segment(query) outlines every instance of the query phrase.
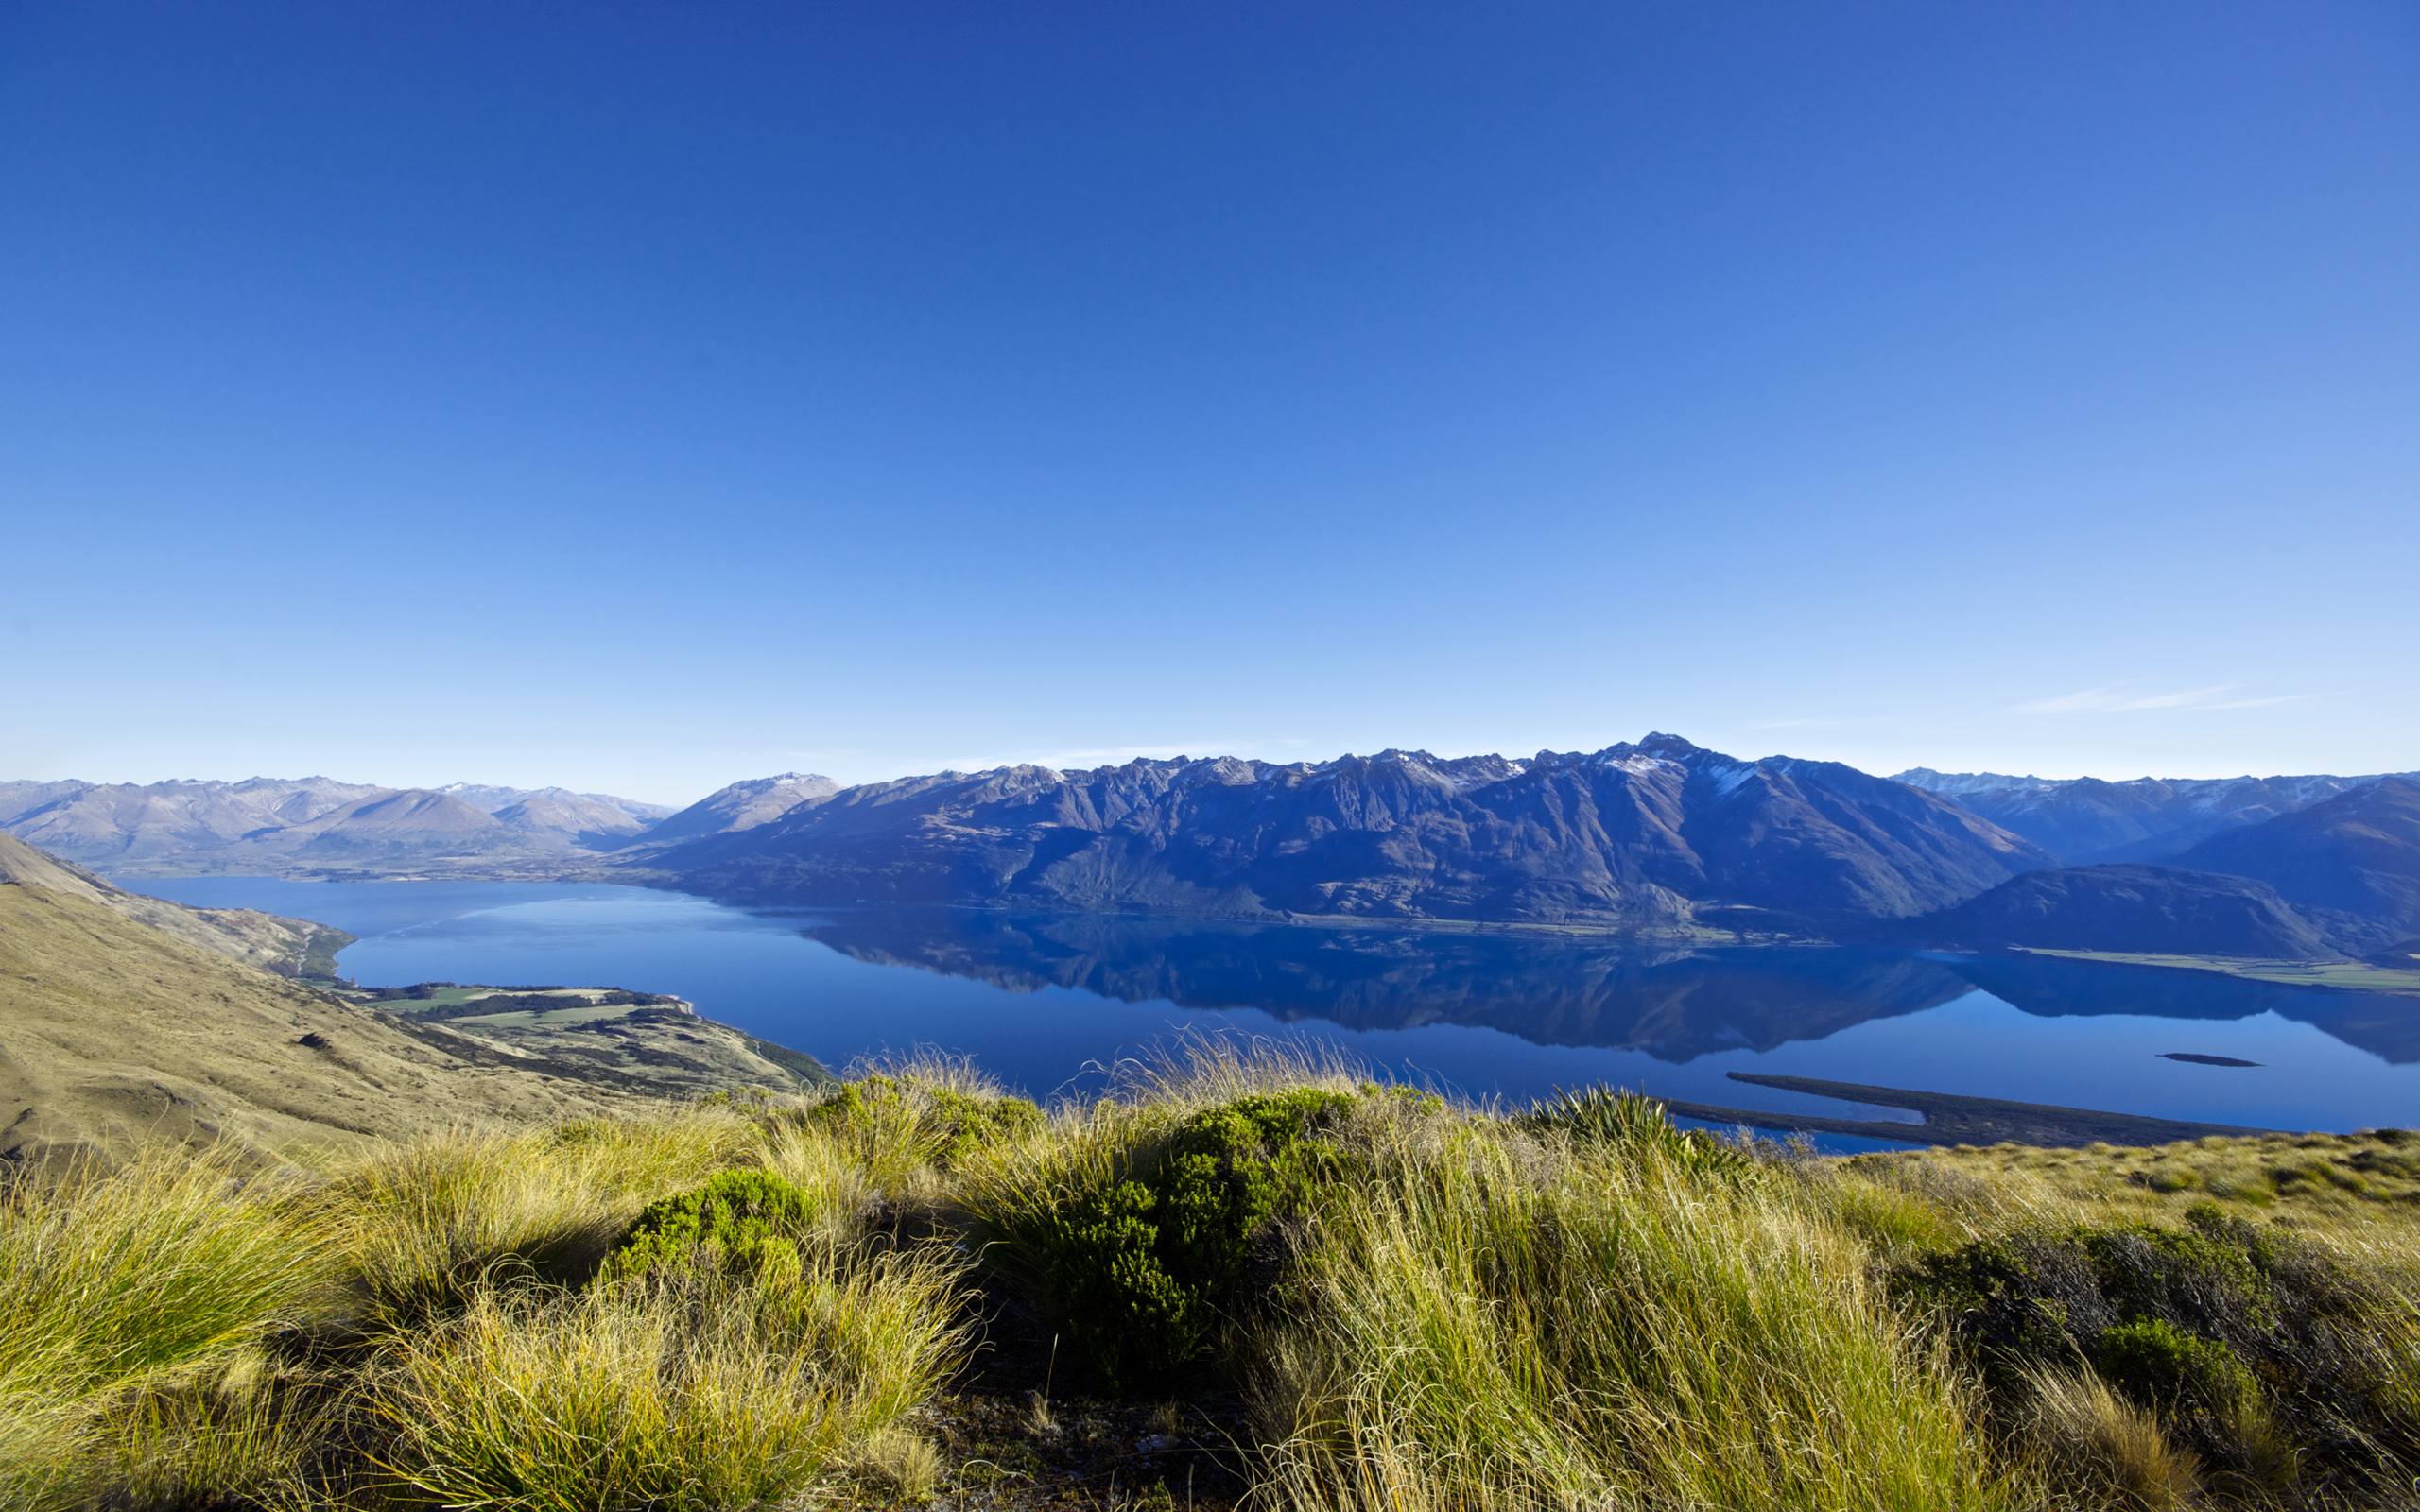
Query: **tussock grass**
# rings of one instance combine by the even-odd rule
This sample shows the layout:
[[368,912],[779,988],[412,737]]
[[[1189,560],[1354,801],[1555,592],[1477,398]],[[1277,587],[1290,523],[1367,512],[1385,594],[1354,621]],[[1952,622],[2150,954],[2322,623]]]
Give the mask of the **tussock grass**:
[[967,1060],[926,1052],[852,1065],[852,1078],[824,1099],[777,1122],[769,1139],[778,1143],[794,1129],[821,1136],[831,1155],[845,1162],[872,1196],[931,1201],[941,1194],[948,1171],[992,1149],[1041,1131],[1045,1119],[1035,1105],[1014,1096]]
[[453,1312],[488,1290],[515,1284],[574,1281],[588,1273],[646,1204],[691,1186],[754,1153],[761,1137],[745,1116],[728,1109],[702,1109],[652,1119],[583,1119],[539,1130],[465,1130],[419,1140],[361,1162],[337,1179],[332,1196],[339,1232],[371,1324],[382,1331],[409,1328]]
[[[0,1198],[0,1505],[71,1505],[111,1482],[162,1484],[208,1473],[199,1459],[274,1462],[275,1410],[244,1381],[268,1335],[311,1312],[328,1297],[336,1252],[321,1211],[299,1194],[270,1185],[244,1186],[227,1160],[171,1152],[112,1169],[79,1166],[47,1188],[20,1185]],[[241,1478],[260,1481],[258,1463]]]
[[1304,1268],[1303,1325],[1280,1319],[1263,1332],[1262,1407],[1278,1437],[1272,1476],[1287,1504],[1305,1508],[1665,1506],[1945,1508],[2010,1506],[2014,1500],[1971,1433],[1971,1410],[1940,1350],[1885,1303],[1856,1240],[1777,1182],[1710,1180],[1668,1142],[1648,1139],[1605,1147],[1468,1131],[1461,1137],[1386,1152],[1386,1176],[1367,1199],[1331,1211]]
[[400,1336],[371,1388],[372,1415],[389,1431],[376,1463],[400,1485],[448,1507],[548,1512],[604,1507],[705,1509],[775,1504],[802,1495],[877,1442],[900,1464],[895,1425],[951,1372],[960,1342],[950,1301],[954,1267],[931,1251],[853,1257],[829,1253],[778,1280],[732,1282],[709,1274],[665,1283],[625,1281],[553,1297],[482,1293],[461,1314],[424,1333]]
[[119,1498],[133,1506],[182,1507],[231,1503],[284,1512],[324,1506],[327,1489],[320,1475],[323,1443],[340,1428],[340,1405],[260,1355],[233,1360],[222,1373],[144,1393],[128,1406],[111,1449]]
[[2152,1413],[2123,1399],[2098,1376],[2087,1371],[2034,1368],[2027,1373],[2031,1397],[2023,1429],[2025,1439],[2040,1457],[2037,1468],[2062,1486],[2078,1505],[2174,1512],[2196,1504],[2204,1480],[2198,1458],[2173,1443]]
[[[24,1182],[0,1197],[0,1506],[512,1509],[895,1505],[942,1494],[975,1471],[934,1450],[985,1319],[1025,1318],[1065,1389],[1095,1352],[1094,1384],[1137,1410],[1169,1396],[1248,1404],[1230,1423],[1256,1507],[1319,1512],[1639,1509],[2335,1508],[2420,1474],[2420,1178],[2408,1136],[2202,1142],[2157,1151],[1952,1151],[1833,1160],[1678,1130],[1653,1103],[1594,1093],[1506,1110],[1371,1083],[1355,1065],[1276,1042],[1211,1040],[1115,1070],[1105,1094],[1038,1110],[960,1063],[926,1057],[879,1065],[821,1100],[733,1097],[645,1116],[453,1132],[275,1179],[179,1153]],[[1069,1415],[1039,1404],[1022,1432],[1057,1441]],[[1909,1284],[1925,1275],[1990,1282],[1974,1294]],[[2194,1276],[2252,1291],[2177,1291]]]

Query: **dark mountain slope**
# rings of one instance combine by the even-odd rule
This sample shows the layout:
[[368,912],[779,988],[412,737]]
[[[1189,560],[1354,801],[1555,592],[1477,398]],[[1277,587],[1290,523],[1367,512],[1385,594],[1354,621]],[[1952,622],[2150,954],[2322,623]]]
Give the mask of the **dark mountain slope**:
[[1729,908],[1791,920],[1915,915],[1969,897],[2020,871],[2049,864],[2047,855],[1940,798],[1828,763],[1734,760],[1665,734],[1594,753],[1448,759],[1400,751],[1285,766],[1236,759],[1147,761],[1071,774],[1028,765],[853,787],[751,830],[672,847],[650,863],[702,891],[759,900],[994,903],[1248,917],[1274,914],[1667,924]]
[[2400,777],[2384,779],[2277,819],[2214,837],[2180,855],[2178,865],[2258,879],[2300,908],[2335,910],[2379,926],[2379,945],[2420,932],[2420,782]]
[[2036,872],[2020,876],[1960,905],[1927,916],[1909,926],[1913,936],[1929,943],[1957,946],[2016,947],[2297,959],[2329,958],[2343,954],[2323,927],[2301,915],[2267,885],[2246,878],[2139,865],[2111,865]]

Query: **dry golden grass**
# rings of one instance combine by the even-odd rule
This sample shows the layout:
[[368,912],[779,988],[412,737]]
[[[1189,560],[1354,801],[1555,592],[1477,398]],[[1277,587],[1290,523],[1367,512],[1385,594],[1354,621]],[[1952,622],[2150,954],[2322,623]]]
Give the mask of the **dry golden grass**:
[[[1050,1254],[989,1241],[1132,1177],[1188,1120],[1318,1088],[1317,1200],[1256,1241],[1253,1276],[1175,1390],[1240,1390],[1257,1425],[1237,1446],[1261,1506],[1317,1512],[1607,1507],[1936,1509],[2321,1507],[2279,1428],[2245,1405],[2237,1444],[2198,1463],[2168,1418],[2076,1360],[2029,1367],[2016,1395],[1985,1384],[1935,1314],[1894,1291],[1893,1274],[1980,1237],[2100,1223],[2180,1223],[2187,1204],[2214,1198],[2272,1233],[2293,1233],[2364,1278],[2365,1336],[2343,1341],[2377,1454],[2419,1454],[2420,1332],[2412,1143],[2395,1136],[2220,1141],[2151,1151],[1962,1150],[1837,1160],[1711,1149],[1630,1104],[1524,1119],[1367,1084],[1351,1066],[1227,1045],[1122,1073],[1109,1096],[1013,1117],[963,1064],[900,1064],[821,1109],[759,1097],[648,1114],[439,1134],[272,1178],[177,1154],[17,1188],[0,1208],[0,1504],[37,1509],[219,1502],[255,1506],[553,1508],[907,1503],[953,1484],[919,1417],[949,1393],[977,1317],[1035,1301]],[[599,1267],[648,1204],[752,1167],[797,1187],[777,1264],[699,1248],[668,1251],[672,1270]],[[1063,1431],[1046,1408],[1029,1432]]]
[[2037,1456],[2038,1469],[2076,1503],[2152,1512],[2180,1512],[2198,1503],[2203,1485],[2202,1469],[2194,1454],[2172,1444],[2153,1414],[2123,1399],[2089,1371],[2036,1371],[2029,1376],[2032,1396],[2022,1430],[2025,1443]]
[[1288,1506],[1339,1509],[1579,1506],[1979,1508],[2019,1504],[1975,1431],[1970,1402],[1937,1345],[1885,1302],[1859,1242],[1785,1180],[1711,1177],[1655,1145],[1593,1146],[1414,1115],[1398,1125],[1411,1136],[1375,1151],[1381,1175],[1364,1200],[1340,1206],[1306,1263],[1305,1297],[1258,1335],[1260,1404],[1272,1431],[1271,1482]]
[[2173,1224],[2196,1202],[2212,1201],[2246,1219],[2281,1225],[2387,1264],[2420,1268],[2420,1135],[2403,1129],[2349,1134],[2293,1134],[2206,1139],[2162,1147],[2049,1149],[2011,1144],[1859,1157],[1840,1163],[1844,1176],[1883,1186],[1922,1193],[1932,1207],[1970,1232],[1994,1232],[2026,1218],[2072,1222],[2144,1221]]
[[400,1334],[372,1373],[368,1411],[385,1432],[374,1462],[394,1483],[442,1506],[538,1512],[628,1506],[700,1512],[789,1503],[882,1444],[886,1466],[912,1465],[900,1422],[951,1373],[960,1340],[950,1298],[956,1265],[936,1250],[908,1254],[824,1252],[803,1271],[737,1281],[709,1277],[604,1285],[563,1296],[477,1294],[463,1313],[427,1331]]

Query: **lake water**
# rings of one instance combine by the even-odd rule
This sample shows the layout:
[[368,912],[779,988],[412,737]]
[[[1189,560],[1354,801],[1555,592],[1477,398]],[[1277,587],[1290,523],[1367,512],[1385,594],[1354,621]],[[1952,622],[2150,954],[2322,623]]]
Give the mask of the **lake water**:
[[[1860,1116],[1860,1109],[1727,1080],[1730,1071],[1768,1072],[2258,1126],[2339,1129],[2420,1122],[2420,999],[2257,985],[2201,974],[2018,957],[1827,949],[1673,950],[1598,937],[1155,921],[957,910],[749,910],[670,892],[602,885],[516,883],[337,883],[214,877],[132,880],[135,888],[199,906],[245,906],[324,921],[359,936],[338,966],[366,986],[428,981],[618,986],[687,997],[704,1014],[841,1067],[860,1057],[925,1046],[968,1056],[1037,1096],[1098,1083],[1100,1066],[1195,1030],[1309,1039],[1339,1046],[1372,1066],[1483,1096],[1529,1099],[1561,1088],[1600,1083],[1721,1105]],[[2256,1060],[2256,1068],[2203,1066],[2162,1058],[2173,1051]]]

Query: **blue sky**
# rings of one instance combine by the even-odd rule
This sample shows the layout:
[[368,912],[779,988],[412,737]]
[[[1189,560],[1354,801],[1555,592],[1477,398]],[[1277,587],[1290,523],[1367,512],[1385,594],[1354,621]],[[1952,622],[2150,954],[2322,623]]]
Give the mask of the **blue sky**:
[[1403,5],[452,6],[23,6],[0,11],[0,775],[127,780],[315,771],[388,782],[558,782],[676,801],[739,776],[800,766],[851,780],[1022,758],[1075,765],[1143,753],[1590,748],[1661,728],[1738,753],[2115,776],[2420,767],[2420,10],[2407,5]]

